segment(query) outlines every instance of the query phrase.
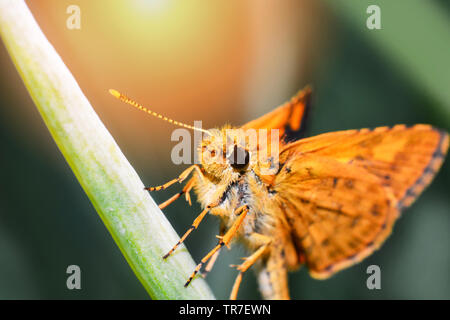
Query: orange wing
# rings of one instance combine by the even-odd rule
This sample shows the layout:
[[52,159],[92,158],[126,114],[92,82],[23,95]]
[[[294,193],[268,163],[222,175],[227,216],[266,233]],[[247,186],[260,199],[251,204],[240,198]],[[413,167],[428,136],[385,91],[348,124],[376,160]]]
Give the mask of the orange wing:
[[242,125],[242,129],[280,129],[280,140],[287,142],[298,140],[304,133],[306,116],[310,108],[311,100],[311,88],[308,86],[300,91],[288,102],[259,118]]
[[411,204],[414,200],[430,182],[442,163],[448,148],[448,134],[427,125],[418,125],[408,128],[402,124],[391,128],[384,127],[373,129],[351,130],[324,134],[295,142],[284,147],[280,153],[280,171],[272,185],[280,204],[292,228],[293,239],[312,276],[318,278],[325,278],[342,269],[362,260],[380,246],[390,233],[393,225],[401,210]]

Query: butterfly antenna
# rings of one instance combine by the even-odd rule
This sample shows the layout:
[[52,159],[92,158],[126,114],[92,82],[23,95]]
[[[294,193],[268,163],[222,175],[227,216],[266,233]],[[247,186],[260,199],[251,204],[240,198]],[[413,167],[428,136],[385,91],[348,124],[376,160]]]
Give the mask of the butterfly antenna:
[[153,116],[173,124],[176,125],[186,128],[210,134],[207,130],[189,125],[184,123],[179,122],[169,118],[150,110],[131,99],[125,95],[113,89],[110,89],[109,91],[111,95],[120,100],[135,107],[140,110],[145,112]]

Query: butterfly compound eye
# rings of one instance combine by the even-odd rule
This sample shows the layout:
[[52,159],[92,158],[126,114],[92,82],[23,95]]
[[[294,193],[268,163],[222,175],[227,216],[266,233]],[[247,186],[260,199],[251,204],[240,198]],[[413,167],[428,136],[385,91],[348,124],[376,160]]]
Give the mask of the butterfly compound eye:
[[248,151],[235,145],[234,146],[232,153],[228,156],[228,160],[231,166],[236,169],[241,170],[243,169],[249,164],[250,156]]

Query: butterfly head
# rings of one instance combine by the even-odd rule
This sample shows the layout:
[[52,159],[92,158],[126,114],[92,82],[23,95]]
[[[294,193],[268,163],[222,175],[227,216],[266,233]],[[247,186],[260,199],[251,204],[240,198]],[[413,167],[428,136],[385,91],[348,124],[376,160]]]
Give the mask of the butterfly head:
[[230,178],[233,180],[252,168],[254,164],[252,158],[253,148],[249,148],[248,141],[242,133],[240,129],[234,129],[229,126],[219,129],[209,129],[210,134],[205,136],[201,142],[199,149],[199,158],[204,169],[208,173],[218,179]]

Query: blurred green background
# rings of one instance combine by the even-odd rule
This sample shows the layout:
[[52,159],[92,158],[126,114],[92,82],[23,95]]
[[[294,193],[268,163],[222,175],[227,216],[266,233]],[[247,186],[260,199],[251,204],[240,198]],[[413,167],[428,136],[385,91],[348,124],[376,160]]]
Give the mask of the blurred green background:
[[[79,82],[81,87],[125,154],[147,185],[157,185],[177,175],[184,167],[170,163],[170,134],[174,128],[126,107],[119,108],[106,91],[111,87],[123,90],[143,103],[180,121],[202,120],[206,128],[229,122],[238,125],[270,110],[308,83],[316,90],[308,135],[329,131],[384,125],[426,123],[450,130],[450,2],[443,0],[368,1],[352,0],[314,0],[265,2],[260,1],[182,2],[154,0],[114,1],[40,1],[26,2],[47,36]],[[0,44],[0,299],[147,299],[147,295],[118,249],[54,143],[25,89],[4,47]],[[295,299],[450,299],[450,198],[450,166],[447,161],[432,184],[395,225],[393,234],[381,249],[360,264],[343,271],[326,281],[312,280],[304,268],[290,275],[291,296]],[[229,251],[224,250],[207,280],[217,298],[227,299],[237,273],[227,265],[236,263],[246,252],[237,244]],[[219,221],[210,216],[185,243],[197,262],[214,244]],[[196,203],[191,208],[181,199],[164,211],[178,233],[182,234],[200,210]],[[66,267],[72,264],[81,266],[82,290],[66,289]],[[81,7],[81,30],[68,30],[65,23],[68,14],[64,11],[70,3]],[[248,272],[241,287],[239,299],[257,299],[259,295],[253,273]],[[381,9],[382,30],[367,30],[368,4],[378,4]],[[381,267],[381,290],[368,290],[366,268],[373,263]],[[175,187],[152,195],[157,202],[163,202],[180,188]]]

